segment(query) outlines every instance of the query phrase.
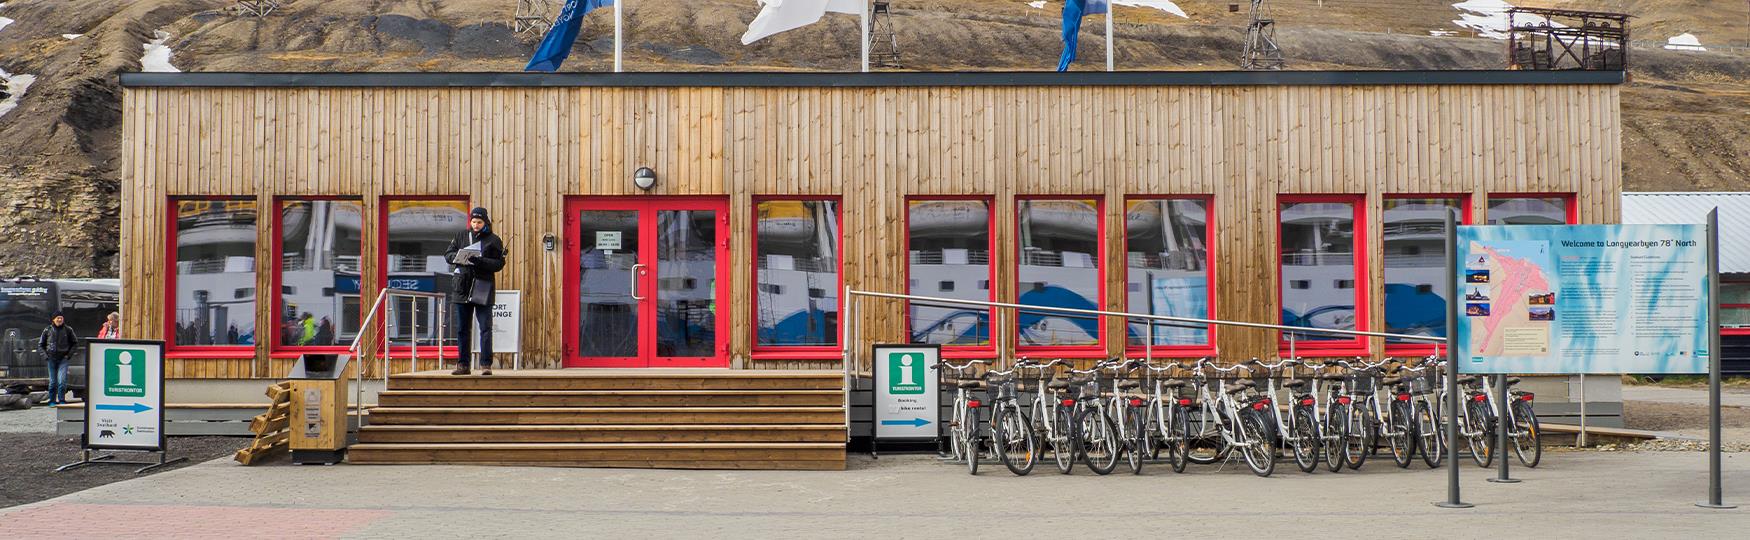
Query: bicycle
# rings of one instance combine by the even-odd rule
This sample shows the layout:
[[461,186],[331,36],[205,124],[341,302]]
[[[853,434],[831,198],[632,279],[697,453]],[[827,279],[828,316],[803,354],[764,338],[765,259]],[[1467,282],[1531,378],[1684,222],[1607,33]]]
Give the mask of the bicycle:
[[[1209,387],[1205,367],[1220,373],[1230,373],[1242,369],[1251,370],[1242,365],[1222,368],[1206,361],[1199,361],[1194,376],[1202,409],[1196,429],[1200,439],[1216,439],[1221,449],[1217,453],[1218,458],[1228,455],[1237,448],[1254,474],[1267,478],[1274,470],[1275,447],[1268,437],[1268,428],[1262,412],[1270,406],[1265,398],[1258,396],[1241,396],[1253,388],[1254,382],[1243,380],[1229,385],[1224,378],[1217,378],[1214,392]],[[1208,432],[1213,427],[1215,433]]]
[[1480,467],[1486,468],[1491,467],[1494,456],[1495,432],[1495,417],[1492,406],[1491,391],[1484,376],[1470,375],[1458,378],[1459,388],[1454,391],[1462,392],[1463,404],[1457,412],[1462,415],[1463,421],[1460,425],[1460,436],[1464,438],[1474,462]]
[[1087,375],[1086,379],[1072,380],[1071,384],[1080,389],[1072,407],[1074,414],[1070,424],[1073,444],[1079,458],[1083,459],[1090,471],[1100,475],[1110,474],[1116,468],[1120,450],[1118,436],[1106,407],[1098,380],[1098,375],[1105,367],[1103,363],[1089,370],[1069,369],[1073,375]]
[[957,372],[956,394],[952,409],[949,438],[951,451],[950,458],[955,461],[965,460],[971,474],[976,476],[981,452],[979,443],[981,438],[978,429],[980,400],[970,397],[969,391],[985,388],[984,381],[967,376],[968,372],[974,369],[975,365],[989,363],[982,360],[971,360],[963,364],[956,365],[946,361],[938,362],[932,369],[941,369],[945,367]]
[[1145,451],[1152,451],[1154,445],[1153,432],[1149,429],[1148,406],[1149,397],[1138,394],[1128,394],[1126,390],[1136,390],[1142,386],[1141,382],[1125,377],[1130,373],[1147,364],[1141,360],[1113,360],[1100,364],[1113,372],[1113,389],[1108,407],[1114,417],[1111,421],[1121,445],[1120,451],[1127,457],[1126,462],[1134,474],[1142,474]]
[[[1294,359],[1284,359],[1275,364],[1264,364],[1254,359],[1253,363],[1264,370],[1269,376],[1265,378],[1263,393],[1269,406],[1264,410],[1274,426],[1278,448],[1285,445],[1289,447],[1296,463],[1302,472],[1311,473],[1317,469],[1320,461],[1322,439],[1320,435],[1316,409],[1317,399],[1307,392],[1308,381],[1296,379],[1294,367],[1301,363]],[[1277,371],[1287,369],[1289,380],[1281,386],[1288,391],[1289,414],[1283,416],[1274,405],[1280,391],[1277,386]]]
[[[1022,411],[1017,398],[1017,367],[1006,371],[989,370],[984,374],[992,409],[990,422],[991,446],[997,457],[1014,475],[1024,476],[1030,473],[1035,463],[1037,442],[1033,431],[1028,424],[1028,419]],[[976,465],[972,469],[976,475]]]
[[1415,420],[1419,451],[1425,464],[1430,468],[1438,468],[1444,460],[1446,448],[1440,405],[1444,392],[1441,388],[1439,367],[1444,364],[1436,358],[1431,356],[1425,359],[1423,365],[1413,367],[1405,365],[1402,369],[1413,373],[1407,377],[1410,381],[1410,391],[1412,395],[1412,414]]
[[1030,425],[1037,439],[1043,441],[1040,447],[1050,446],[1054,460],[1061,473],[1069,474],[1076,458],[1069,432],[1073,417],[1069,417],[1069,409],[1074,406],[1074,399],[1063,394],[1071,387],[1070,383],[1053,377],[1053,367],[1067,363],[1059,358],[1043,365],[1023,357],[1016,365],[1016,369],[1031,369],[1039,371],[1031,407]]
[[1176,473],[1182,473],[1189,462],[1189,441],[1187,425],[1192,399],[1179,394],[1188,384],[1187,380],[1162,376],[1175,369],[1188,370],[1182,363],[1164,367],[1158,367],[1144,363],[1144,367],[1149,371],[1152,393],[1147,402],[1146,424],[1151,427],[1157,441],[1151,449],[1151,457],[1159,459],[1161,450],[1166,450],[1168,463]]

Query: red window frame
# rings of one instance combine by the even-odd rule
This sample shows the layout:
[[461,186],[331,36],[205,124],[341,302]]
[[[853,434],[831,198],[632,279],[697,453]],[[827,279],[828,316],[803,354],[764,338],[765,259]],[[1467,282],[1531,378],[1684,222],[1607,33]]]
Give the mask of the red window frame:
[[[1460,209],[1460,220],[1458,225],[1471,225],[1473,220],[1471,197],[1470,193],[1395,193],[1383,195],[1383,200],[1430,199],[1439,199],[1456,200]],[[1396,343],[1386,342],[1383,348],[1384,354],[1388,356],[1426,356],[1443,352],[1444,347],[1435,343]],[[1382,255],[1382,281],[1380,285],[1381,313],[1385,313],[1383,286],[1386,284],[1383,278],[1386,261]],[[1382,227],[1385,225],[1385,210],[1382,203],[1379,217]],[[1382,250],[1385,242],[1383,231],[1380,239]],[[1449,303],[1453,299],[1447,299]],[[1448,329],[1449,335],[1452,329]]]
[[[472,202],[467,195],[434,195],[404,196],[380,196],[377,228],[376,287],[372,288],[369,297],[372,302],[387,286],[389,218],[392,202],[413,201],[462,202],[466,208]],[[440,336],[440,345],[419,347],[419,352],[435,351],[435,358],[446,359],[455,358],[458,354],[456,345],[441,345],[443,336]],[[410,345],[397,345],[391,344],[388,351],[391,358],[409,358],[413,356],[414,348]],[[386,304],[374,315],[378,317],[385,317],[390,306]],[[442,329],[453,332],[453,321],[443,321]],[[365,296],[361,296],[361,308],[363,304]]]
[[844,250],[843,205],[840,195],[763,195],[753,197],[750,207],[750,256],[758,258],[759,226],[758,207],[761,203],[777,201],[827,201],[835,203],[835,220],[838,232],[835,268],[836,282],[834,292],[837,307],[839,330],[832,333],[833,345],[759,345],[759,328],[758,310],[759,262],[753,259],[749,274],[748,290],[750,297],[748,304],[750,356],[757,360],[842,360],[842,330],[848,322],[843,317],[845,304],[843,264],[845,257]]
[[[363,200],[360,196],[335,195],[331,196],[282,196],[273,198],[271,240],[272,244],[271,277],[272,289],[270,319],[274,325],[271,329],[273,340],[267,344],[270,358],[295,358],[303,354],[314,353],[348,353],[349,345],[310,346],[306,345],[280,345],[279,319],[283,309],[284,299],[282,278],[283,268],[283,205],[289,202],[330,201],[357,201],[361,207],[361,230],[364,224]],[[365,241],[361,233],[360,248],[361,257],[359,317],[362,322],[368,309],[362,285]],[[261,329],[257,328],[257,342],[261,343]],[[340,323],[336,321],[337,333]]]
[[[1020,258],[1024,252],[1021,232],[1020,207],[1026,201],[1042,201],[1091,200],[1095,201],[1097,250],[1096,263],[1098,310],[1108,310],[1107,287],[1108,275],[1107,225],[1104,196],[1091,194],[1067,195],[1016,195],[1014,207],[1014,252],[1017,256],[1014,275],[1011,282],[1015,287],[1015,303],[1020,304]],[[1021,312],[1027,310],[1015,310],[1017,322],[1010,331],[1017,354],[1071,359],[1106,358],[1108,325],[1104,317],[1098,317],[1096,343],[1089,345],[1021,345],[1018,320]]]
[[[165,224],[165,286],[163,292],[164,317],[162,330],[166,345],[165,356],[169,358],[254,358],[261,343],[261,329],[257,327],[255,345],[184,345],[176,343],[177,256],[178,203],[188,201],[236,201],[259,202],[255,196],[219,196],[209,195],[181,196],[166,197]],[[256,250],[259,254],[259,235],[263,210],[258,205],[256,227],[257,233]],[[260,292],[258,288],[254,293],[257,310],[261,304]],[[258,261],[255,272],[261,270]]]
[[[1351,205],[1354,234],[1354,267],[1356,331],[1370,331],[1371,301],[1369,273],[1369,237],[1371,233],[1366,195],[1356,194],[1279,194],[1275,203],[1277,251],[1275,299],[1278,324],[1285,324],[1281,316],[1283,303],[1282,292],[1284,287],[1281,243],[1283,205],[1298,203],[1341,203]],[[1371,338],[1356,336],[1347,340],[1296,341],[1293,348],[1293,354],[1304,357],[1366,356],[1371,354]],[[1290,341],[1284,336],[1292,331],[1278,331],[1279,354],[1290,354]]]
[[[1723,327],[1718,320],[1714,323],[1719,329],[1721,335],[1750,335],[1750,327],[1734,328]],[[1720,310],[1733,309],[1750,309],[1750,304],[1742,303],[1722,303],[1720,305]],[[1727,279],[1722,276],[1721,283],[1721,289],[1726,283],[1750,284],[1750,279]]]
[[[1206,221],[1204,245],[1206,250],[1206,288],[1208,312],[1206,319],[1218,319],[1216,266],[1217,262],[1217,246],[1213,235],[1218,225],[1213,195],[1134,195],[1125,198],[1125,215],[1133,201],[1193,200],[1203,202]],[[1128,341],[1128,320],[1125,332],[1126,355],[1132,357],[1143,357],[1151,352],[1156,356],[1172,358],[1179,357],[1203,357],[1216,355],[1219,325],[1208,324],[1208,343],[1203,345],[1158,345],[1151,347],[1130,345]],[[1126,263],[1124,267],[1124,280],[1127,288],[1129,282],[1127,217],[1122,220],[1127,225],[1121,241],[1122,252],[1126,254]],[[1130,312],[1128,288],[1120,301],[1124,312]]]
[[[1578,224],[1577,201],[1575,193],[1567,192],[1490,192],[1485,194],[1483,201],[1485,212],[1492,206],[1492,200],[1499,199],[1529,198],[1542,199],[1563,199],[1565,208],[1566,224],[1572,225]],[[1485,223],[1487,218],[1485,213]]]
[[[907,232],[902,239],[902,252],[907,259],[901,274],[910,295],[911,265],[909,256],[910,242],[911,207],[914,202],[945,201],[985,201],[988,210],[986,227],[987,241],[987,251],[989,258],[987,284],[987,301],[995,302],[997,298],[997,242],[996,217],[997,207],[994,196],[986,195],[917,195],[905,197],[905,208],[904,222]],[[988,343],[984,345],[943,345],[940,349],[942,358],[964,359],[992,358],[997,357],[995,328],[998,315],[995,308],[987,310],[987,321],[990,326],[987,330]],[[903,327],[908,343],[912,332],[912,322],[909,300],[902,303],[906,314],[903,318]]]

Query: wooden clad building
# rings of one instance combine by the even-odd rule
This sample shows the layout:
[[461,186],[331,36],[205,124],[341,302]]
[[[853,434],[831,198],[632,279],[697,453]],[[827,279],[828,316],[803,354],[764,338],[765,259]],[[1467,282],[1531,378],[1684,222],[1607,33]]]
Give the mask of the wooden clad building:
[[[1426,262],[1439,258],[1439,212],[1454,207],[1471,223],[1608,223],[1617,217],[1621,182],[1620,72],[1457,71],[1451,72],[780,73],[481,74],[427,73],[337,74],[152,73],[124,75],[123,310],[126,336],[169,340],[168,378],[281,377],[298,352],[343,350],[383,286],[441,292],[448,277],[441,252],[472,206],[488,207],[510,253],[498,287],[522,292],[522,362],[525,367],[730,367],[746,369],[838,369],[843,288],[1414,334],[1445,331],[1427,315],[1444,305]],[[1128,326],[1037,314],[987,316],[979,310],[870,301],[858,306],[859,343],[940,342],[951,355],[1097,358],[1117,354],[1274,356],[1289,343],[1276,331]],[[437,330],[430,305],[407,299],[388,306],[394,372],[413,369],[411,340],[423,340],[420,369],[433,369]],[[1415,345],[1298,336],[1297,353],[1305,355],[1417,354]],[[647,191],[634,183],[641,167],[656,180]]]

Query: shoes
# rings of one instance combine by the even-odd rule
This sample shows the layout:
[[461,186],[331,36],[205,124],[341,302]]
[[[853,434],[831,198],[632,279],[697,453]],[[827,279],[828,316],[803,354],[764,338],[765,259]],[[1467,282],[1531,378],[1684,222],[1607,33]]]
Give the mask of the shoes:
[[465,366],[458,366],[455,370],[451,372],[451,375],[461,376],[462,375],[470,375],[470,369]]
[[483,368],[481,375],[485,376],[489,376],[493,374],[490,368]]

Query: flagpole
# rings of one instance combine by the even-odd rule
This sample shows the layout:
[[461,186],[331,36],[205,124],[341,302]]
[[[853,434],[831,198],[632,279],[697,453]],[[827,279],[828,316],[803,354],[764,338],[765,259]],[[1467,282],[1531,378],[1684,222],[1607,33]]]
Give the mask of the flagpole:
[[621,5],[626,0],[614,0],[614,72],[618,73],[622,71],[622,9]]
[[1112,13],[1115,7],[1109,2],[1107,5],[1105,15],[1105,36],[1106,70],[1109,72],[1114,71],[1114,46]]
[[860,11],[861,41],[861,72],[870,72],[870,13],[871,7],[869,2],[864,1]]

